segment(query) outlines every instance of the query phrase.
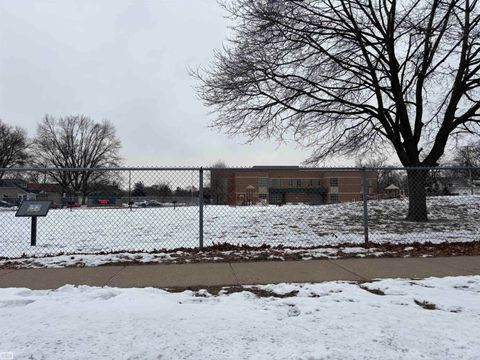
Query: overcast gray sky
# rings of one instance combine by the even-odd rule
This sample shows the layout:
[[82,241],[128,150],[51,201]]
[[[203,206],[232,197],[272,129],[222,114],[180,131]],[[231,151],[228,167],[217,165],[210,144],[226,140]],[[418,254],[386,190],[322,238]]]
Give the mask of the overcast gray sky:
[[298,164],[308,156],[308,151],[299,149],[294,143],[280,146],[273,142],[244,145],[244,139],[228,137],[208,128],[209,120],[208,110],[198,99],[193,88],[195,81],[188,75],[187,68],[207,64],[212,59],[213,51],[220,48],[227,35],[227,21],[222,10],[214,0],[76,0],[0,0],[0,116],[5,122],[26,127],[31,137],[35,134],[36,125],[46,113],[58,116],[72,114],[85,114],[96,120],[109,119],[114,123],[123,144],[122,154],[127,165],[209,165],[222,158],[229,165],[280,164]]

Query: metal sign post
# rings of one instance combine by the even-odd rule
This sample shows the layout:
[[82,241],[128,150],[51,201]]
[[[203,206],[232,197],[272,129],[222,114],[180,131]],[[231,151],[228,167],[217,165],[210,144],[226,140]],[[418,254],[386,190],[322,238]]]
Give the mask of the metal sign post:
[[37,217],[46,217],[51,206],[52,202],[50,201],[42,201],[28,200],[24,200],[17,211],[15,215],[17,217],[31,217],[31,235],[30,240],[31,246],[36,246],[37,234]]
[[31,246],[36,246],[37,230],[37,218],[36,216],[32,216],[31,219]]

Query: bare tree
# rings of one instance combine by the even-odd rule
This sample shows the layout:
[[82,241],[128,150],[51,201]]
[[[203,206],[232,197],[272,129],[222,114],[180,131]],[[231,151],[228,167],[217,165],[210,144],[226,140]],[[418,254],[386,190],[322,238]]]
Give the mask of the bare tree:
[[[478,134],[480,119],[480,21],[478,0],[258,0],[232,0],[224,5],[234,23],[231,38],[223,51],[217,52],[212,66],[194,73],[200,79],[199,92],[205,103],[217,111],[218,117],[212,124],[230,134],[243,134],[252,139],[291,136],[302,145],[315,148],[309,161],[315,163],[334,155],[348,155],[385,149],[394,150],[405,167],[435,166],[446,150],[449,139],[463,133]],[[408,171],[410,202],[407,220],[427,221],[425,183],[426,171]]]
[[[453,166],[464,167],[468,167],[469,169],[460,169],[452,170],[448,172],[448,176],[454,178],[452,177],[467,179],[470,183],[471,188],[473,188],[473,182],[478,182],[480,179],[480,140],[476,141],[471,141],[463,145],[459,145],[455,148],[449,161],[449,165]],[[477,169],[470,169],[475,167]]]
[[355,161],[355,167],[360,168],[364,167],[367,168],[381,168],[386,167],[387,160],[388,160],[386,156],[382,156],[378,157],[370,157],[372,158],[358,157]]
[[480,141],[475,142],[471,142],[464,146],[460,146],[456,148],[454,152],[452,161],[452,165],[456,166],[475,167],[480,167]]
[[[24,165],[29,159],[28,149],[29,145],[26,132],[24,129],[17,127],[13,127],[6,124],[0,120],[0,169],[4,169]],[[5,171],[0,171],[0,180],[3,178]]]
[[380,157],[368,158],[370,159],[362,158],[357,158],[355,162],[355,166],[359,168],[363,167],[368,168],[373,168],[377,169],[378,179],[378,184],[377,188],[379,192],[383,194],[388,186],[393,185],[398,186],[402,191],[406,190],[407,184],[405,171],[394,169],[399,166],[392,166],[387,163],[388,158],[385,156],[378,156]]
[[86,198],[91,190],[90,185],[99,182],[108,176],[108,172],[91,170],[79,171],[62,171],[61,168],[79,168],[94,169],[118,166],[121,159],[119,155],[121,144],[117,137],[114,125],[107,121],[96,123],[88,117],[82,115],[61,117],[57,119],[47,114],[38,127],[37,136],[34,142],[34,147],[37,165],[57,168],[60,170],[49,172],[50,176],[62,186],[64,190],[82,195],[82,204],[85,204]]

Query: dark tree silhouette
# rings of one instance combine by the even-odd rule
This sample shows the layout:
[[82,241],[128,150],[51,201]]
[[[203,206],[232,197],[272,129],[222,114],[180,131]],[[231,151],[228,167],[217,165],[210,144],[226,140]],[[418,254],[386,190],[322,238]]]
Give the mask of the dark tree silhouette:
[[168,183],[165,183],[161,182],[161,183],[150,186],[145,186],[143,187],[145,195],[141,195],[144,196],[154,196],[167,197],[172,196],[173,192]]
[[138,182],[134,184],[134,188],[131,195],[135,197],[142,197],[146,196],[146,189],[144,184],[142,183],[144,182]]
[[[4,169],[13,167],[25,165],[29,159],[28,149],[29,145],[26,132],[24,129],[17,127],[13,127],[4,123],[0,119],[0,169]],[[5,171],[0,171],[0,180],[3,178]]]
[[[212,125],[230,134],[243,134],[252,139],[291,136],[302,145],[314,148],[310,161],[314,163],[334,155],[353,155],[385,149],[394,150],[405,167],[417,168],[435,166],[446,150],[448,140],[463,133],[478,133],[480,118],[480,77],[479,0],[276,0],[233,0],[224,4],[233,21],[232,36],[223,51],[217,52],[210,67],[194,72],[200,80],[199,93],[205,103],[219,113]],[[427,221],[425,182],[427,170],[408,170],[409,204],[408,220]]]
[[[82,115],[61,117],[57,119],[47,114],[38,127],[37,136],[33,144],[37,166],[54,167],[60,171],[52,171],[48,174],[62,186],[64,190],[82,195],[82,205],[91,190],[91,184],[97,183],[109,176],[108,171],[96,171],[92,169],[113,167],[119,165],[121,159],[119,155],[121,144],[117,137],[113,124],[107,121],[96,123],[88,117]],[[62,168],[82,168],[93,170],[75,171],[61,171]]]
[[165,183],[160,183],[160,184],[155,186],[154,188],[157,190],[157,194],[162,197],[168,197],[172,196],[173,193],[171,188],[170,188],[169,184]]

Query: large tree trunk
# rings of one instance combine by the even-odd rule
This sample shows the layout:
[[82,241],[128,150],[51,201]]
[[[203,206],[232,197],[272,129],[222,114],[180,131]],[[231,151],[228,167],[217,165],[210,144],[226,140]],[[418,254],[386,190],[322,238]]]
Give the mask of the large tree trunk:
[[407,173],[408,184],[409,200],[409,209],[408,214],[406,220],[411,221],[419,222],[423,222],[428,220],[427,214],[426,195],[426,181],[428,173],[428,170],[408,170]]
[[82,192],[81,199],[81,205],[86,205],[87,203],[88,193],[86,192]]

